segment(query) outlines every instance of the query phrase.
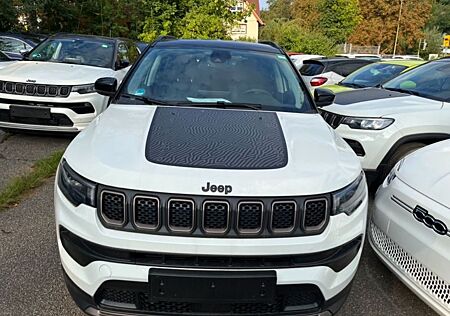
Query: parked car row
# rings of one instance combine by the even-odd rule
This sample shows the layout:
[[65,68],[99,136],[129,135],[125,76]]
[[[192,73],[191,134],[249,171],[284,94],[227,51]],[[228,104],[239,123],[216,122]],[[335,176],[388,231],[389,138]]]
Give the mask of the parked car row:
[[[143,51],[133,41],[92,36],[61,34],[48,38],[29,53],[24,60],[0,69],[0,128],[80,133],[66,150],[57,173],[54,195],[59,251],[68,289],[78,306],[89,315],[117,314],[290,315],[335,315],[347,297],[361,257],[367,226],[370,243],[380,258],[400,279],[441,315],[450,314],[450,203],[447,192],[450,185],[450,141],[438,142],[450,137],[450,58],[422,64],[402,61],[377,62],[356,58],[305,59],[299,73],[287,54],[274,43],[180,40],[162,36]],[[376,194],[374,217],[368,219],[368,189],[366,177],[373,186],[382,183]],[[315,81],[341,83],[330,89],[349,88],[335,94]],[[309,89],[315,87],[314,100]]]

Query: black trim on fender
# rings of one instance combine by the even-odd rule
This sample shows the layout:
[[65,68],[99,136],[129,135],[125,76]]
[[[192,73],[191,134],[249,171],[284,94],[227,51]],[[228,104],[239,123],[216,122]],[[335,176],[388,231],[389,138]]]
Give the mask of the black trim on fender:
[[61,242],[64,248],[75,261],[82,266],[86,266],[90,263],[96,261],[102,261],[119,263],[165,267],[201,268],[214,269],[272,269],[305,267],[322,266],[328,266],[336,272],[340,271],[350,264],[356,256],[362,244],[362,235],[338,247],[320,252],[293,255],[259,256],[226,256],[204,255],[178,254],[145,252],[113,248],[93,243],[77,236],[60,225],[59,229]]

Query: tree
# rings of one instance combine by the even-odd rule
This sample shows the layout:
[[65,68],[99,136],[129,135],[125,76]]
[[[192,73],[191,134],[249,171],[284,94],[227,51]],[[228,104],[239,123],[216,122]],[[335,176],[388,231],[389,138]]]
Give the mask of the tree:
[[430,19],[427,25],[429,30],[436,27],[439,30],[444,33],[450,33],[450,0],[442,0],[438,1],[435,1],[433,5]]
[[140,36],[141,40],[151,41],[160,35],[171,35],[184,38],[197,38],[228,39],[230,28],[238,22],[250,14],[250,10],[245,10],[242,12],[231,12],[230,7],[236,6],[237,0],[146,0],[149,14],[145,20],[144,25],[143,32]]
[[290,20],[293,18],[292,5],[293,0],[268,0],[267,2],[268,6],[268,10],[262,12],[262,19],[265,21],[270,21],[275,19],[279,19]]
[[0,31],[8,31],[15,28],[17,24],[17,10],[14,4],[11,0],[0,0]]
[[[392,53],[396,34],[400,4],[400,0],[396,0],[393,4],[391,0],[359,0],[362,19],[350,38],[350,43],[361,45],[381,45],[381,53]],[[397,53],[406,53],[409,49],[413,52],[418,42],[423,36],[422,30],[426,23],[430,15],[431,9],[431,0],[403,0],[403,5],[399,31],[399,41],[404,45],[399,45]]]
[[337,43],[345,43],[360,21],[358,0],[322,0],[318,6],[319,12],[321,12],[320,24],[324,34],[332,39]]
[[295,20],[287,21],[274,20],[268,22],[261,33],[261,38],[267,40],[275,41],[276,42],[287,51],[301,52],[307,54],[333,55],[337,52],[333,41],[323,34],[317,31],[312,31],[301,27]]

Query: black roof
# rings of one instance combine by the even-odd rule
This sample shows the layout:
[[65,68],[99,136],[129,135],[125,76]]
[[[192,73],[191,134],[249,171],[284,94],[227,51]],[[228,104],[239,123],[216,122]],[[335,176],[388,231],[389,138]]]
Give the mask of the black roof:
[[268,44],[261,44],[257,43],[245,42],[226,40],[185,40],[164,40],[156,42],[153,46],[162,47],[182,48],[191,47],[209,47],[229,49],[250,50],[271,53],[282,53],[281,50]]

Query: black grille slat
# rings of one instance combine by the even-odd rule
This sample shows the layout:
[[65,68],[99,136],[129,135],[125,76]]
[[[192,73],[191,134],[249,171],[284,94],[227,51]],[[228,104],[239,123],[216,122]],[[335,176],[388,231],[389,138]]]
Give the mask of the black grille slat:
[[287,232],[291,231],[295,228],[296,216],[296,202],[275,202],[272,207],[272,211],[271,226],[272,230],[276,232]]
[[263,211],[263,204],[260,202],[240,202],[238,208],[238,223],[237,228],[240,233],[258,233],[262,229]]
[[123,194],[114,192],[104,191],[103,190],[101,198],[101,213],[104,219],[108,224],[117,225],[123,225],[125,222],[125,197]]
[[44,97],[60,97],[65,98],[69,96],[71,91],[71,86],[49,85],[36,84],[5,81],[0,81],[0,93],[35,96]]
[[327,208],[327,203],[326,199],[315,199],[313,200],[306,200],[304,208],[304,219],[303,224],[305,230],[311,230],[320,229],[326,221],[328,211]]
[[140,228],[150,229],[154,229],[158,228],[159,224],[159,218],[160,214],[159,207],[159,201],[157,198],[147,197],[143,197],[139,196],[135,198],[134,203],[133,208],[134,206],[134,220],[136,225]]
[[192,231],[194,224],[194,204],[192,201],[186,200],[171,199],[168,204],[168,218],[169,216],[168,224],[170,229],[176,231]]
[[325,121],[334,129],[335,129],[342,123],[345,118],[346,117],[335,113],[334,113],[322,110],[320,110],[320,112]]
[[215,233],[224,233],[228,229],[229,221],[229,205],[227,202],[215,201],[209,201],[204,203],[203,208],[203,228],[206,232]]

